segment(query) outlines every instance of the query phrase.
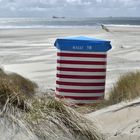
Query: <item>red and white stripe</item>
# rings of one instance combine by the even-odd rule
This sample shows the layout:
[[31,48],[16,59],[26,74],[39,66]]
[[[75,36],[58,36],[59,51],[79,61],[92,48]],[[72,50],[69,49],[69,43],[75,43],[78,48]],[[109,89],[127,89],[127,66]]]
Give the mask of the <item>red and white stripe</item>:
[[106,67],[106,60],[107,56],[106,53],[90,52],[81,52],[65,51],[61,51],[57,53],[57,68],[56,93],[56,97],[59,98],[63,98],[70,99],[74,100],[74,102],[79,104],[88,103],[94,103],[102,99],[103,99],[104,95],[105,87]]

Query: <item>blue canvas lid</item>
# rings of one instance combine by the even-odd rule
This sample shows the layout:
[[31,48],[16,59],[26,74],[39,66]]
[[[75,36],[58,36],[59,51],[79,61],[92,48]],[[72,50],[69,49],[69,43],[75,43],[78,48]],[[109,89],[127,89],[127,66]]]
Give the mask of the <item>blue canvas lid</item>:
[[81,36],[77,36],[79,37],[71,37],[59,38],[55,41],[54,45],[55,45],[57,49],[64,51],[80,51],[85,52],[83,51],[88,52],[105,52],[111,49],[112,48],[110,42],[111,41],[102,40],[94,38],[87,37]]

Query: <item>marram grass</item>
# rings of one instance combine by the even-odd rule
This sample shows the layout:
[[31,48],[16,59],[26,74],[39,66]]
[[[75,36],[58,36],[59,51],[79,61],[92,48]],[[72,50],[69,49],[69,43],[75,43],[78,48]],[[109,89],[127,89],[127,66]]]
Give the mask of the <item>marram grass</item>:
[[37,87],[37,85],[33,82],[17,74],[13,73],[8,73],[4,72],[1,68],[0,71],[0,104],[4,105],[7,101],[10,103],[23,109],[25,104],[23,103],[26,101],[29,99],[30,99],[30,97],[34,95],[35,91],[35,90]]
[[66,138],[70,140],[103,140],[103,136],[100,134],[96,128],[94,123],[90,121],[85,118],[80,114],[76,112],[72,109],[66,106],[62,103],[61,102],[56,100],[52,97],[45,96],[39,99],[36,99],[33,101],[32,108],[27,114],[26,119],[28,123],[29,125],[30,123],[31,129],[32,131],[37,134],[38,137],[42,139],[43,138],[49,140],[57,139]]
[[109,100],[107,100],[111,103],[109,104],[115,104],[120,102],[123,101],[131,100],[136,98],[140,97],[140,72],[129,72],[129,73],[122,75],[114,86],[111,90],[109,94]]
[[123,101],[130,101],[132,100],[140,97],[140,72],[129,72],[125,74],[120,76],[118,80],[114,85],[113,88],[106,94],[109,94],[109,96],[107,100],[104,100],[100,102],[97,104],[93,104],[82,107],[79,107],[75,109],[79,112],[86,113],[92,112],[99,109],[103,108],[107,106],[112,105],[119,103]]
[[[8,126],[8,128],[11,127],[12,132],[12,136],[18,132],[23,132],[26,137],[25,139],[32,140],[32,139],[39,140],[102,140],[104,139],[102,135],[98,130],[95,125],[96,123],[90,121],[82,115],[71,108],[65,105],[61,102],[57,100],[53,97],[48,95],[45,95],[41,97],[35,96],[35,90],[37,86],[35,83],[19,75],[15,74],[8,74],[1,70],[0,71],[0,117],[5,120],[3,127]],[[140,96],[140,72],[132,72],[121,76],[110,92],[108,100],[106,100],[97,105],[91,106],[86,106],[92,108],[94,111],[96,107],[101,108],[106,106],[115,104],[120,102],[134,99]],[[28,106],[28,109],[24,109]],[[10,134],[8,138],[10,139]],[[30,103],[30,106],[27,104]]]
[[[22,140],[79,140],[102,140],[104,139],[101,133],[97,129],[94,123],[83,117],[83,116],[72,109],[64,105],[62,102],[55,100],[55,98],[48,95],[46,95],[39,97],[35,95],[35,90],[37,86],[35,83],[17,74],[7,73],[0,69],[0,123],[2,127],[6,130],[4,135],[1,131],[0,136],[8,140],[15,138],[15,140],[20,138],[20,134],[22,136]],[[30,106],[27,105],[30,103]]]

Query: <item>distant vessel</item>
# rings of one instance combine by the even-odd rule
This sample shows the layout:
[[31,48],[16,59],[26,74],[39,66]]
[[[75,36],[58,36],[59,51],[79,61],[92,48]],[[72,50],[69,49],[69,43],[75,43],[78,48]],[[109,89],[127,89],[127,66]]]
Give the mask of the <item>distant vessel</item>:
[[64,19],[66,17],[64,17],[52,16],[52,18],[59,18]]

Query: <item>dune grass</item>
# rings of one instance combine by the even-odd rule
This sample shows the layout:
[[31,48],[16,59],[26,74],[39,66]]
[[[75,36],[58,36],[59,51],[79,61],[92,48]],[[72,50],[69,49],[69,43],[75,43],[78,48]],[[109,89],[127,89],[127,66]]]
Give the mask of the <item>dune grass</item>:
[[84,114],[85,113],[89,113],[102,108],[119,103],[123,101],[130,101],[136,98],[140,97],[140,72],[129,72],[125,74],[120,76],[120,77],[116,83],[115,83],[113,87],[107,94],[109,94],[109,95],[108,99],[102,101],[96,104],[90,104],[85,106],[79,107],[76,108],[77,111]]
[[103,136],[98,132],[94,123],[90,121],[85,118],[80,114],[76,112],[72,109],[66,106],[61,102],[56,100],[53,97],[45,96],[38,99],[40,100],[36,99],[33,101],[32,108],[29,112],[26,117],[27,122],[32,126],[31,129],[40,139],[44,139],[43,138],[48,140],[59,139],[65,139],[63,138],[70,140],[103,140]]
[[[43,139],[52,140],[56,139],[81,140],[102,140],[104,139],[102,135],[100,134],[96,128],[95,123],[92,122],[83,117],[81,114],[66,106],[61,102],[54,99],[54,97],[46,96],[43,97],[34,99],[32,103],[32,105],[31,109],[27,113],[25,119],[29,125],[32,132],[37,135],[39,139]],[[95,110],[96,109],[102,108],[111,105],[119,103],[123,101],[131,100],[136,98],[140,96],[140,72],[132,72],[121,76],[118,81],[110,91],[108,100],[103,101],[99,104],[86,107],[90,107]]]
[[[19,131],[23,136],[25,132],[26,138],[30,140],[35,138],[38,140],[75,140],[102,140],[104,139],[100,132],[97,129],[94,123],[83,117],[83,116],[67,106],[66,106],[61,102],[57,100],[52,96],[46,95],[39,97],[35,95],[35,90],[37,86],[35,83],[17,74],[13,73],[7,73],[0,69],[0,117],[5,120],[5,126],[8,125],[8,128],[11,128],[7,135],[9,135],[9,139],[12,139],[9,134],[11,131],[11,137],[15,137]],[[24,108],[27,106],[27,102],[31,102],[27,109]]]
[[37,85],[33,82],[17,74],[13,73],[8,73],[4,72],[1,68],[0,70],[0,104],[4,105],[7,101],[8,102],[21,108],[24,108],[25,106],[24,102],[30,98],[30,97],[34,95],[35,91],[35,90],[37,87]]
[[125,74],[120,76],[120,77],[113,87],[107,94],[109,94],[109,96],[107,100],[102,101],[98,104],[96,106],[94,109],[98,109],[103,108],[107,106],[113,105],[119,103],[123,101],[130,101],[132,100],[140,97],[140,72],[129,72]]
[[135,99],[135,98],[140,97],[140,72],[129,72],[129,73],[122,75],[112,89],[109,94],[109,100],[108,98],[109,104],[115,104],[120,102],[123,101]]
[[[13,118],[9,120],[14,122],[14,128],[21,127],[25,127],[19,130],[24,129],[29,136],[27,137],[35,137],[39,140],[59,140],[63,139],[68,140],[102,140],[104,139],[102,135],[98,130],[95,125],[96,123],[92,122],[87,119],[82,115],[73,109],[69,107],[64,105],[62,101],[61,102],[57,100],[52,96],[46,95],[39,97],[34,95],[37,85],[33,82],[17,74],[13,73],[7,73],[0,69],[0,104],[4,106],[4,107],[0,109],[1,113],[0,114],[1,118],[3,114],[7,114],[3,116],[8,116],[8,118]],[[84,106],[81,108],[77,108],[77,110],[95,111],[97,109],[105,107],[111,105],[119,103],[122,101],[131,100],[136,98],[140,96],[140,72],[132,72],[121,76],[118,81],[114,86],[109,93],[109,99],[101,102],[102,103]],[[30,99],[30,105],[26,111],[24,109],[29,99]]]

